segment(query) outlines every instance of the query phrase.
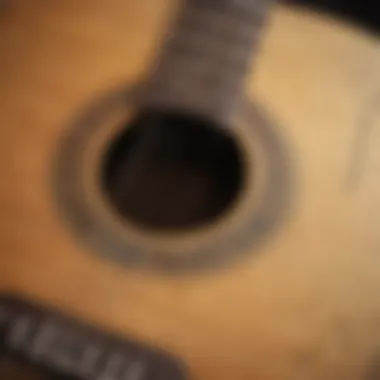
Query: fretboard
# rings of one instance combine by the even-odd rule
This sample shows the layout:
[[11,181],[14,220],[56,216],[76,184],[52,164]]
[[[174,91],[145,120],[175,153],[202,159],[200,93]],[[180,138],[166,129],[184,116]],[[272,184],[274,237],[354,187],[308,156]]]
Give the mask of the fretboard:
[[253,60],[270,5],[272,0],[187,0],[163,50],[156,67],[146,87],[144,102],[150,106],[178,110],[203,116],[224,122],[230,119],[242,98],[244,91],[244,82]]

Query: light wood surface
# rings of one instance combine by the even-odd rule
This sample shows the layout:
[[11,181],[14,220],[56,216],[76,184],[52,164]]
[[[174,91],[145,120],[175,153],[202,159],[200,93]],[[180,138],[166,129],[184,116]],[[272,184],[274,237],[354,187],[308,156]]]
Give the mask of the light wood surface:
[[1,289],[28,296],[111,331],[145,340],[176,353],[190,366],[194,380],[304,380],[363,380],[376,359],[380,341],[380,163],[380,41],[360,31],[314,15],[278,8],[273,13],[254,76],[247,82],[249,91],[277,121],[291,149],[297,178],[296,197],[290,219],[263,249],[228,269],[198,276],[165,276],[120,267],[93,254],[68,231],[58,216],[51,194],[50,182],[51,164],[57,141],[64,129],[90,101],[123,83],[131,84],[141,79],[149,68],[166,25],[177,4],[168,0],[61,0],[22,0],[11,2],[10,6],[0,17],[0,206]]

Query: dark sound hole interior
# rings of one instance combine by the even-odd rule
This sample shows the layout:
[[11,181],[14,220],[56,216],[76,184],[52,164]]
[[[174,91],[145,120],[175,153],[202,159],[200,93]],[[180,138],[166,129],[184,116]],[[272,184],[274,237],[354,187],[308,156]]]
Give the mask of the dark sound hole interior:
[[124,132],[115,139],[106,154],[102,173],[104,192],[115,210],[123,217],[144,228],[160,230],[175,230],[199,227],[213,221],[226,211],[236,199],[243,184],[244,171],[241,154],[233,138],[210,122],[193,117],[175,113],[165,113],[154,111],[146,111],[139,114]]

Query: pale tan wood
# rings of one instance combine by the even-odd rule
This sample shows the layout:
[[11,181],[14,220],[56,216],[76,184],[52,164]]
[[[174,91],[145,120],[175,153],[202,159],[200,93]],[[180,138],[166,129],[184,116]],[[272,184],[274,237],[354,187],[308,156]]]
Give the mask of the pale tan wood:
[[[2,15],[0,39],[0,209],[1,285],[3,290],[21,293],[115,332],[140,338],[173,351],[188,363],[196,380],[253,380],[295,380],[299,379],[354,380],[363,378],[377,351],[380,335],[380,303],[378,293],[380,285],[380,99],[380,46],[378,40],[350,27],[310,14],[278,8],[273,14],[254,78],[248,81],[249,93],[259,100],[278,122],[292,149],[298,181],[296,202],[290,220],[262,250],[230,269],[202,276],[168,277],[123,268],[99,258],[75,240],[59,220],[50,192],[50,167],[57,140],[65,127],[90,100],[122,83],[135,83],[147,72],[166,24],[176,4],[168,0],[97,0],[31,1],[14,1],[7,14]],[[361,172],[350,183],[350,170],[358,134],[367,127],[370,134]]]

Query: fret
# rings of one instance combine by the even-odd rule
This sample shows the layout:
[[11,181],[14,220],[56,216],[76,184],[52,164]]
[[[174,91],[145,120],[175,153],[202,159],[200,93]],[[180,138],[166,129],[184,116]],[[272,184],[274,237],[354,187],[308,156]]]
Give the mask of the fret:
[[179,110],[207,117],[224,123],[228,122],[234,114],[244,93],[244,80],[252,63],[271,0],[192,0],[186,2],[177,22],[163,49],[163,53],[159,58],[155,70],[147,82],[143,96],[143,105],[162,109]]

